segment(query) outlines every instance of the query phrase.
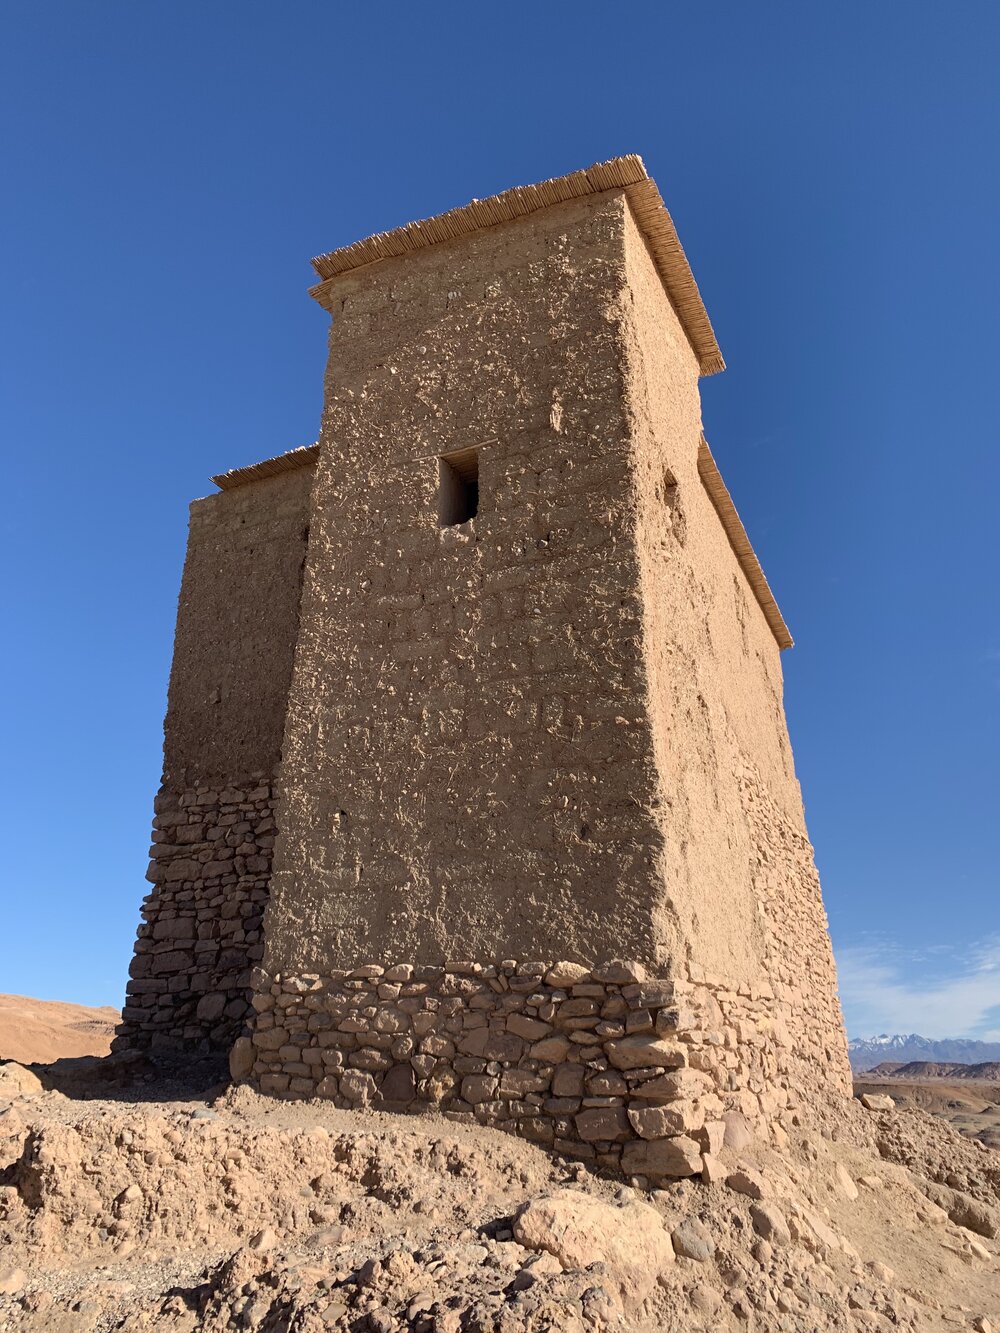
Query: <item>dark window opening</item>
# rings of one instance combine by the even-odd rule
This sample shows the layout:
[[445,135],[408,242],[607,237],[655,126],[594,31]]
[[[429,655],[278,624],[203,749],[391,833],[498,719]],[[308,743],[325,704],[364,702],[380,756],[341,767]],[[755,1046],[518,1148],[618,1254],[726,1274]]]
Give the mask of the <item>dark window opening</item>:
[[438,517],[440,526],[445,527],[464,523],[475,517],[478,511],[479,491],[478,448],[454,452],[439,459]]

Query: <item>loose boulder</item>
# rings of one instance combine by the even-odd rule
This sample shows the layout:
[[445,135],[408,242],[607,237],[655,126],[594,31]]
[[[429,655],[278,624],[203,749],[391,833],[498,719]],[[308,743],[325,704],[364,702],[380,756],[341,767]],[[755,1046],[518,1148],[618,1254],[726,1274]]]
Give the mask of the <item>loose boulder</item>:
[[42,1082],[31,1070],[15,1062],[0,1063],[0,1099],[12,1100],[19,1097],[33,1097],[45,1091]]
[[6,1271],[0,1275],[0,1294],[9,1295],[18,1295],[27,1285],[27,1275],[24,1269],[19,1268]]
[[722,1118],[725,1126],[724,1133],[724,1146],[736,1153],[742,1152],[752,1141],[753,1135],[747,1120],[740,1112],[731,1111],[724,1114]]
[[757,1171],[744,1163],[738,1163],[736,1169],[726,1177],[726,1185],[733,1191],[747,1196],[756,1200],[763,1200],[767,1194],[767,1184],[762,1175]]
[[637,1200],[616,1208],[574,1190],[565,1190],[529,1201],[516,1215],[513,1228],[515,1239],[524,1247],[554,1255],[564,1270],[584,1268],[599,1262],[607,1267],[601,1281],[614,1286],[624,1306],[637,1306],[651,1293],[659,1275],[675,1258],[671,1240],[656,1209]]
[[236,1082],[240,1082],[248,1078],[253,1068],[255,1057],[254,1049],[249,1037],[244,1035],[237,1038],[231,1049],[229,1057],[229,1066],[231,1078]]
[[693,1176],[701,1173],[703,1166],[700,1145],[688,1136],[677,1136],[668,1139],[628,1142],[623,1149],[622,1164],[623,1171],[630,1176],[644,1176],[655,1182],[665,1179]]
[[861,1103],[866,1109],[874,1111],[891,1111],[895,1109],[895,1102],[891,1096],[880,1094],[862,1094],[860,1098]]
[[676,1254],[699,1262],[706,1262],[714,1256],[715,1245],[707,1228],[697,1217],[688,1217],[675,1228],[672,1233],[673,1248]]
[[790,1232],[784,1214],[775,1205],[761,1202],[751,1205],[751,1218],[754,1229],[761,1238],[773,1245],[784,1246],[788,1245],[791,1239]]

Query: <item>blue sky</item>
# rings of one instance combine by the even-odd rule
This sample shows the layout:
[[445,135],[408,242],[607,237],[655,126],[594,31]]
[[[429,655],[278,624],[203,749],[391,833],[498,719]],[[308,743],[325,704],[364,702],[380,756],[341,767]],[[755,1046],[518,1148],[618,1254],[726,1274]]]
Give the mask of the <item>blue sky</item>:
[[490,193],[632,151],[642,153],[676,220],[730,368],[702,385],[706,431],[797,641],[784,658],[792,735],[854,1034],[909,1027],[933,1035],[979,1035],[1000,1029],[1000,922],[997,911],[998,630],[996,548],[1000,78],[1000,9],[993,3],[631,3],[341,5],[313,0],[151,4],[38,1],[5,5],[0,20],[0,174],[4,183],[0,387],[5,462],[2,842],[3,990],[98,1003],[120,1002],[143,883],[188,500],[209,490],[208,475],[316,438],[327,316],[306,297],[310,255]]

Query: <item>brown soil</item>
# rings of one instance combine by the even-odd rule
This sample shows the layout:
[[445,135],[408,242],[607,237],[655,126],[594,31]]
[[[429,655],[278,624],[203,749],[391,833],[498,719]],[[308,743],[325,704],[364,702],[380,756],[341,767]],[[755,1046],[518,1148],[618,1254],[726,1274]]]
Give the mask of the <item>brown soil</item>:
[[[187,1068],[184,1082],[133,1058],[112,1057],[4,1073],[0,1104],[0,1330],[110,1331],[267,1329],[301,1333],[580,1333],[592,1329],[693,1333],[697,1330],[986,1329],[1000,1314],[1000,1157],[919,1111],[868,1112],[855,1101],[790,1117],[788,1142],[780,1148],[756,1143],[721,1157],[726,1182],[685,1181],[653,1193],[591,1174],[534,1146],[472,1123],[335,1110],[325,1103],[285,1103],[209,1082],[219,1071]],[[521,1218],[527,1204],[554,1195],[556,1199]]]
[[76,1004],[3,994],[0,998],[0,1059],[28,1062],[50,1062],[66,1057],[107,1055],[120,1016],[119,1011],[111,1007],[94,1008]]

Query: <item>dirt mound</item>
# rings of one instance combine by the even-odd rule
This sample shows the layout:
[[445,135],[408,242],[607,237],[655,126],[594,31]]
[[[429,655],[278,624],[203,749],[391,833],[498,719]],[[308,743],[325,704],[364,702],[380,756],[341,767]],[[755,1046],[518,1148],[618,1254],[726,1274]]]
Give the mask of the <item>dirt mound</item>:
[[818,1109],[815,1121],[789,1116],[787,1143],[723,1149],[716,1184],[688,1181],[654,1192],[607,1178],[473,1122],[340,1111],[325,1103],[281,1103],[240,1088],[199,1093],[114,1057],[87,1090],[55,1065],[0,1106],[0,1328],[106,1333],[112,1330],[285,1330],[289,1333],[584,1333],[589,1330],[775,1330],[984,1328],[1000,1315],[1000,1159],[920,1112],[865,1112],[858,1103]]
[[98,1056],[106,1055],[120,1017],[119,1011],[110,1007],[95,1008],[65,1002],[40,1000],[16,995],[0,995],[0,1060],[13,1060],[22,1063],[48,1063],[65,1057]]

